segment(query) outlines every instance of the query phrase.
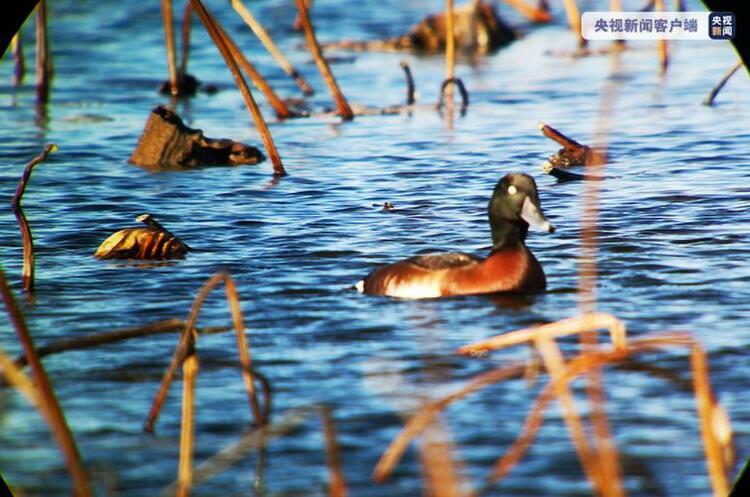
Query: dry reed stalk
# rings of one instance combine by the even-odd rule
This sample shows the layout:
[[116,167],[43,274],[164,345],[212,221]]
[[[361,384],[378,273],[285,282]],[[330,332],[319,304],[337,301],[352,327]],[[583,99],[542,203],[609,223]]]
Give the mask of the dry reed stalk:
[[49,154],[57,150],[57,145],[53,144],[47,144],[39,155],[34,158],[26,165],[23,173],[16,190],[12,198],[11,204],[21,232],[23,241],[23,259],[22,284],[24,292],[33,292],[34,286],[35,259],[32,234],[21,205],[21,202],[34,167],[45,160]]
[[595,312],[533,327],[509,332],[463,346],[458,349],[457,353],[463,355],[476,355],[499,349],[534,341],[537,336],[542,336],[553,338],[581,333],[583,331],[601,329],[607,329],[609,333],[613,346],[617,349],[625,348],[627,341],[625,324],[614,316],[607,313]]
[[[225,471],[229,468],[241,462],[246,460],[251,451],[265,446],[271,438],[282,437],[294,432],[306,419],[316,412],[317,407],[304,407],[288,411],[280,421],[275,423],[266,425],[243,434],[239,440],[222,449],[194,469],[193,480],[194,485],[200,484]],[[172,487],[177,486],[175,481]]]
[[[668,44],[666,39],[659,39],[658,42],[658,49],[660,65],[660,74],[662,75],[666,74],[667,68],[669,63],[669,59]],[[655,10],[663,13],[665,10],[664,0],[655,0]]]
[[236,331],[243,377],[248,395],[250,405],[253,416],[257,425],[265,425],[265,420],[258,403],[247,345],[244,336],[244,325],[241,314],[238,297],[231,277],[225,272],[219,272],[209,278],[196,295],[187,320],[183,329],[182,335],[173,355],[170,365],[165,372],[144,426],[145,431],[152,432],[177,368],[190,350],[193,333],[202,306],[209,293],[221,282],[225,282],[227,300],[229,304],[234,326]]
[[326,450],[326,456],[329,473],[329,497],[346,497],[348,492],[341,467],[341,461],[340,450],[336,438],[336,433],[335,424],[329,407],[323,406],[320,410],[321,420],[323,427]]
[[261,24],[251,13],[241,0],[231,0],[232,6],[272,56],[279,66],[291,77],[306,96],[311,96],[315,93],[310,86],[304,79],[294,66],[290,63],[273,41]]
[[344,120],[352,120],[354,117],[352,110],[337,83],[323,54],[319,44],[316,38],[307,7],[304,0],[295,0],[299,14],[304,30],[308,45],[314,60],[330,91],[336,104],[338,114]]
[[2,270],[0,268],[0,291],[12,324],[14,328],[31,367],[34,384],[37,390],[42,414],[45,418],[62,452],[73,483],[73,494],[77,497],[87,497],[92,494],[87,473],[82,462],[77,446],[63,414],[51,383],[40,360],[35,353],[35,347],[24,318],[20,311]]
[[[445,69],[446,73],[445,82],[455,80],[455,30],[454,25],[455,21],[454,14],[454,4],[453,0],[446,0],[445,26],[446,32],[446,65]],[[453,87],[444,83],[441,92],[441,98],[445,94],[446,105],[452,109],[453,101]]]
[[39,103],[47,103],[49,96],[49,89],[53,71],[52,58],[49,45],[47,25],[46,0],[40,0],[37,5],[36,22],[36,84],[37,98]]
[[0,350],[0,377],[4,378],[6,383],[14,387],[22,393],[31,405],[39,409],[42,406],[33,383],[23,372],[10,358],[4,351]]
[[740,59],[736,64],[732,66],[716,85],[714,87],[704,100],[702,104],[709,106],[713,105],[714,101],[718,94],[728,81],[743,65],[742,61]]
[[187,69],[189,58],[190,43],[192,12],[192,4],[188,1],[185,5],[183,13],[182,30],[182,43],[181,47],[182,49],[180,65],[177,74],[178,80],[182,80],[187,74]]
[[244,99],[246,105],[258,129],[274,168],[274,174],[279,177],[285,176],[286,172],[267,125],[259,109],[245,80],[240,72],[239,68],[219,30],[208,12],[200,0],[190,0],[201,21],[224,59]]
[[20,31],[14,35],[11,41],[11,48],[14,60],[14,72],[12,82],[12,86],[20,86],[23,82],[25,75],[25,60],[21,38],[21,34]]
[[560,381],[566,370],[565,362],[559,347],[552,337],[542,334],[537,334],[534,340],[535,344],[541,355],[554,387],[554,391],[563,412],[563,416],[580,462],[587,477],[592,486],[604,495],[608,495],[605,491],[609,485],[603,480],[604,476],[600,462],[597,458],[596,452],[592,450],[587,441],[584,423],[577,411],[572,393],[568,385]]
[[171,0],[162,0],[161,5],[167,53],[167,57],[169,77],[170,91],[173,96],[179,94],[177,71],[175,43],[174,36],[173,25],[172,4]]
[[273,89],[263,77],[247,59],[232,39],[218,22],[214,20],[215,24],[228,47],[233,57],[242,70],[248,75],[255,86],[264,94],[275,111],[278,117],[282,119],[288,118],[294,115],[283,100],[277,96]]
[[183,388],[180,445],[177,486],[176,496],[181,497],[188,497],[192,486],[193,470],[192,465],[194,449],[194,403],[195,383],[199,367],[198,358],[193,346],[196,338],[191,332],[192,337],[190,349],[183,363]]
[[554,128],[544,123],[539,122],[537,125],[540,130],[547,137],[558,143],[567,149],[578,149],[583,147],[583,145],[576,141],[568,137]]
[[578,40],[578,47],[583,50],[587,45],[587,40],[584,39],[582,35],[581,24],[581,13],[576,0],[564,0],[564,4],[568,21],[571,29]]
[[459,497],[465,495],[461,488],[461,481],[451,457],[452,446],[446,431],[435,418],[426,428],[420,448],[420,458],[426,497]]
[[[685,335],[668,334],[652,337],[646,337],[632,341],[626,348],[607,351],[595,351],[582,353],[567,362],[564,377],[557,379],[567,385],[579,376],[592,368],[596,368],[626,360],[636,353],[658,350],[666,346],[684,345]],[[523,429],[512,445],[494,466],[489,478],[490,481],[497,481],[503,478],[517,464],[533,442],[542,423],[545,409],[555,397],[554,381],[550,380],[537,397],[535,403],[525,421]]]
[[711,390],[708,369],[708,362],[705,352],[697,343],[693,343],[691,349],[691,366],[694,382],[694,392],[700,419],[700,428],[705,450],[707,464],[714,497],[722,497],[729,494],[729,487],[727,462],[731,462],[731,457],[725,457],[722,447],[728,447],[731,442],[731,431],[727,414],[716,401]]
[[439,413],[452,403],[479,390],[485,386],[523,375],[526,368],[525,363],[518,363],[484,373],[474,378],[462,388],[442,398],[425,405],[409,419],[400,432],[383,453],[373,472],[373,479],[378,482],[382,482],[389,477],[413,438],[420,435]]
[[[465,111],[469,104],[469,97],[468,92],[460,78],[445,79],[441,86],[439,98],[436,108],[439,110],[443,107],[444,99],[447,107],[452,110],[453,104],[453,98],[451,95],[449,100],[446,90],[454,85],[458,87],[462,100],[461,112]],[[447,104],[450,100],[450,105]]]
[[[181,331],[185,325],[185,321],[173,318],[137,327],[98,333],[86,336],[61,340],[36,347],[37,355],[41,358],[58,353],[75,350],[80,350],[118,342],[126,340],[159,334]],[[207,327],[196,330],[199,334],[204,335],[218,333],[232,330],[232,327]],[[14,359],[14,364],[18,367],[24,367],[28,363],[26,355],[22,354]]]
[[552,18],[548,10],[546,3],[540,3],[540,7],[535,7],[528,4],[523,0],[502,0],[507,4],[514,8],[522,15],[535,23],[543,23],[550,22]]

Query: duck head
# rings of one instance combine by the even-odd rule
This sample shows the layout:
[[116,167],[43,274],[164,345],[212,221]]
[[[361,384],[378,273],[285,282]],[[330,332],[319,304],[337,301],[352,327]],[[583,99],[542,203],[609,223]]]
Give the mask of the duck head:
[[549,233],[554,232],[555,228],[544,215],[540,203],[535,181],[531,176],[521,173],[512,173],[503,177],[496,185],[488,207],[488,213],[493,240],[493,247],[496,249],[518,240],[524,242],[530,225]]

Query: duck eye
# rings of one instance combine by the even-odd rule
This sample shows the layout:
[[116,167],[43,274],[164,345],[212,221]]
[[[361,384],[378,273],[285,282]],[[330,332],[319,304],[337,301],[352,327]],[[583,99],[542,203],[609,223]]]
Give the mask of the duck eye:
[[512,195],[517,193],[517,189],[514,185],[510,185],[507,190],[508,193]]

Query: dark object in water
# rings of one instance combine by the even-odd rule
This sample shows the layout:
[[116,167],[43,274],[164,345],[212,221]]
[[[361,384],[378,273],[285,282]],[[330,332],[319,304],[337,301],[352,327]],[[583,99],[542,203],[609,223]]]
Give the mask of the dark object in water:
[[506,174],[495,187],[487,209],[493,241],[493,246],[487,258],[482,259],[463,253],[457,253],[422,255],[399,261],[376,270],[354,286],[361,293],[413,299],[506,292],[540,292],[546,289],[546,280],[542,267],[526,246],[525,241],[530,223],[549,233],[554,232],[554,227],[543,214],[534,179],[525,173]]
[[148,228],[130,228],[120,230],[109,236],[99,247],[93,255],[99,259],[126,259],[149,260],[182,259],[191,248],[157,222],[151,215],[146,213],[138,216],[135,220],[146,224]]
[[[490,5],[480,1],[454,10],[454,26],[456,49],[465,53],[486,54],[508,44],[517,38],[516,32],[507,25]],[[407,50],[421,52],[442,52],[446,47],[446,23],[444,12],[428,16],[410,29],[408,33],[402,36],[381,40],[359,41],[345,40],[324,44],[322,48],[337,48],[361,51],[371,50],[390,51]]]
[[181,169],[209,165],[226,165],[257,164],[266,158],[258,148],[227,139],[214,139],[206,138],[201,130],[189,128],[181,120],[177,114],[162,106],[157,106],[151,113],[135,150],[129,160],[133,164],[152,169]]
[[554,166],[548,161],[543,164],[542,168],[543,172],[556,178],[561,182],[586,180],[591,181],[599,181],[604,180],[604,176],[599,176],[575,173],[562,168]]
[[[196,94],[198,89],[201,87],[201,82],[193,76],[189,74],[179,74],[177,81],[177,96],[192,96]],[[161,94],[168,95],[172,95],[171,83],[167,80],[160,85],[159,92]]]

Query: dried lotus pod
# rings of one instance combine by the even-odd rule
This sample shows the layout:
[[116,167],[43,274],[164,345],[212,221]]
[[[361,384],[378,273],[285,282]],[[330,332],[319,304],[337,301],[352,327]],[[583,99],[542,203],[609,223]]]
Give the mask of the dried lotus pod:
[[148,225],[146,228],[129,228],[120,230],[111,235],[99,246],[94,255],[97,259],[124,259],[157,260],[183,258],[187,252],[191,250],[189,246],[163,227],[149,214],[142,214],[135,219]]

